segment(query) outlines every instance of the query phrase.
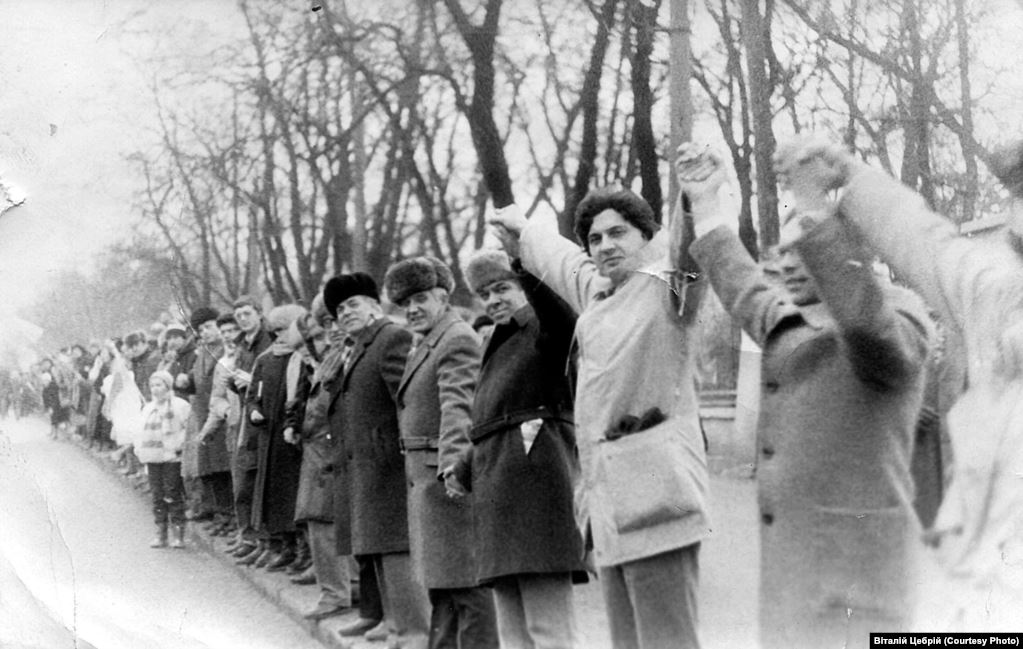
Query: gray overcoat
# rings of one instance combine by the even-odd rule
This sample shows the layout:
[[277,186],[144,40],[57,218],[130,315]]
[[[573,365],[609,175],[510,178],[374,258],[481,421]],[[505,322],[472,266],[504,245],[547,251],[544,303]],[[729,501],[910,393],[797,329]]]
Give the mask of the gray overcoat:
[[823,649],[866,645],[869,630],[906,630],[912,610],[916,559],[921,547],[919,526],[912,508],[913,492],[910,459],[916,420],[923,400],[924,370],[933,328],[920,298],[906,290],[879,284],[841,223],[832,218],[814,229],[797,245],[800,255],[819,286],[820,303],[796,307],[782,288],[771,286],[732,232],[721,226],[695,242],[691,249],[729,312],[762,348],[762,400],[757,433],[757,475],[761,549],[760,620],[762,646]]
[[480,361],[481,341],[472,328],[450,310],[419,343],[408,359],[398,390],[399,422],[402,441],[406,449],[405,468],[408,485],[409,542],[413,565],[420,582],[427,588],[468,588],[477,585],[473,543],[472,495],[461,498],[448,498],[440,476],[445,469],[454,467],[467,456],[469,449],[470,409]]

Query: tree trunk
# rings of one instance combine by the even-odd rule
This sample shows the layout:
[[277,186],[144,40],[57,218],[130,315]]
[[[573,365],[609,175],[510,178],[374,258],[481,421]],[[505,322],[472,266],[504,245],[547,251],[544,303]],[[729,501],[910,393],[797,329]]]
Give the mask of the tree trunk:
[[779,236],[779,222],[776,180],[772,164],[772,158],[776,144],[772,128],[771,88],[768,78],[766,48],[765,44],[770,37],[768,17],[761,14],[760,0],[742,0],[742,18],[741,29],[745,46],[755,141],[754,156],[756,179],[757,201],[761,247],[767,247],[777,243]]
[[651,68],[651,56],[653,52],[654,32],[661,0],[654,0],[652,6],[638,0],[630,0],[630,14],[636,37],[636,44],[632,59],[631,80],[634,103],[632,148],[639,165],[639,174],[642,182],[641,195],[652,208],[656,222],[661,223],[663,208],[663,197],[658,166],[659,160],[652,124],[653,94],[650,86]]

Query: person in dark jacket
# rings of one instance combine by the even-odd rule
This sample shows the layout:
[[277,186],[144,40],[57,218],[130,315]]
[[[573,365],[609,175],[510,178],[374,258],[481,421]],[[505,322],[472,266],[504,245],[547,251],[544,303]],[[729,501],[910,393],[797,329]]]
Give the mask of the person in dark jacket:
[[[259,541],[252,524],[252,504],[256,474],[256,436],[248,434],[250,428],[245,407],[243,406],[236,438],[228,441],[236,448],[232,460],[232,477],[234,489],[234,505],[238,528],[238,534],[232,552],[240,564],[247,565],[255,562],[265,549]],[[232,308],[236,323],[241,332],[235,366],[227,381],[228,389],[239,394],[243,401],[251,380],[251,372],[257,357],[270,347],[274,337],[264,326],[259,303],[249,296],[241,296],[234,301]]]
[[[478,253],[466,267],[467,283],[483,302],[495,325],[485,346],[472,409],[472,453],[463,482],[474,494],[474,533],[479,583],[493,586],[501,646],[543,649],[573,649],[576,641],[572,593],[573,573],[584,578],[583,544],[574,519],[573,482],[578,473],[569,371],[569,356],[576,317],[569,305],[498,250]],[[504,244],[514,249],[514,238]]]
[[454,473],[471,447],[469,436],[472,395],[479,369],[480,341],[473,329],[450,308],[450,294],[455,285],[449,267],[429,256],[400,261],[389,269],[384,281],[390,301],[403,308],[415,341],[397,391],[399,424],[408,484],[409,543],[414,569],[428,591],[431,607],[430,647],[459,647],[463,649],[485,649],[498,646],[492,594],[477,585],[476,559],[473,544],[473,495],[466,492]]
[[251,383],[246,394],[248,420],[257,436],[257,472],[252,506],[253,526],[267,542],[264,554],[253,563],[257,567],[265,567],[271,571],[282,570],[296,559],[297,539],[294,517],[301,462],[301,451],[283,438],[287,403],[296,397],[302,358],[295,352],[304,343],[292,326],[295,320],[306,313],[303,307],[294,304],[275,307],[267,314],[267,326],[277,337],[268,350],[258,357],[253,367]]
[[406,483],[404,460],[401,454],[396,395],[412,340],[411,334],[383,315],[376,282],[364,272],[331,278],[323,289],[325,306],[351,341],[332,406],[341,413],[342,444],[346,466],[351,551],[360,561],[371,562],[382,597],[385,620],[380,635],[395,633],[407,643],[424,640],[429,630],[427,591],[413,578],[409,552]]

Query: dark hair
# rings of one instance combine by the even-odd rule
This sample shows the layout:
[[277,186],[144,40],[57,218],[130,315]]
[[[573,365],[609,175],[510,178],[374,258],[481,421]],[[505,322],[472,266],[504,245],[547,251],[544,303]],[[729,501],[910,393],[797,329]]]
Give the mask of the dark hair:
[[235,299],[235,300],[232,304],[232,311],[246,306],[250,306],[257,312],[261,313],[262,309],[259,303],[252,296],[246,295],[242,295]]
[[217,317],[216,321],[216,325],[218,328],[224,325],[229,324],[233,324],[237,325],[236,319],[234,317],[232,313],[223,313]]
[[125,336],[124,341],[124,345],[129,348],[131,348],[141,343],[148,343],[148,339],[144,333],[140,331],[134,331]]
[[645,239],[649,240],[659,228],[652,209],[644,199],[627,189],[612,187],[592,189],[578,205],[575,211],[575,221],[574,230],[585,251],[590,254],[588,237],[594,218],[605,210],[611,209],[617,212],[628,222],[640,230]]

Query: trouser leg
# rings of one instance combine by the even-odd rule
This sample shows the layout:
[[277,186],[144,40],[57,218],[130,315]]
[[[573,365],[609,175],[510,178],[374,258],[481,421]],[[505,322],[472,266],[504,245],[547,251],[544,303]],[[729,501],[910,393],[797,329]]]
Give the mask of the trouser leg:
[[168,510],[167,503],[165,499],[164,488],[165,484],[164,479],[163,472],[166,465],[161,463],[146,463],[146,469],[149,481],[152,500],[152,507],[154,522],[158,525],[166,525],[168,522]]
[[426,590],[414,577],[409,552],[377,555],[374,562],[377,569],[377,577],[383,602],[385,615],[391,620],[397,633],[406,638],[425,638],[430,632],[430,601]]
[[358,567],[359,583],[359,605],[360,617],[365,619],[382,620],[384,616],[383,605],[379,586],[377,582],[374,562],[370,556],[355,556]]
[[167,502],[168,510],[168,516],[170,523],[176,526],[184,525],[186,521],[185,515],[184,488],[181,473],[181,462],[165,463],[164,474],[164,496]]
[[[575,645],[576,628],[571,573],[521,575],[498,581],[494,588],[495,604],[502,648],[531,647],[538,649],[573,649]],[[514,622],[511,626],[502,620]]]
[[348,558],[339,556],[335,552],[336,543],[333,523],[309,520],[307,524],[307,536],[314,570],[320,590],[320,603],[328,605],[351,606],[351,588]]
[[698,649],[700,645],[697,634],[698,543],[684,548],[647,558],[600,570],[600,577],[607,605],[613,645],[618,649]]

